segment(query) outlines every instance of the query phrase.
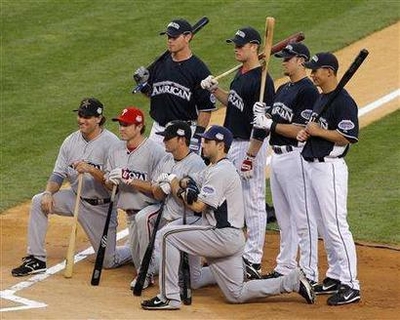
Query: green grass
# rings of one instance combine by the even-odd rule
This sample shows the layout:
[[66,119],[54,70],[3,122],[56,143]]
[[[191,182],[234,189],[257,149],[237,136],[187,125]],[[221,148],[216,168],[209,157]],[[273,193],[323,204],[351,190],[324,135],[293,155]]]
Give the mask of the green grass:
[[[236,65],[232,52],[232,46],[226,44],[225,39],[233,35],[239,26],[251,25],[263,32],[266,16],[273,16],[276,20],[274,40],[278,41],[297,31],[303,31],[306,36],[306,43],[313,52],[324,50],[337,50],[369,34],[399,20],[399,4],[395,1],[326,1],[262,1],[145,1],[117,0],[113,1],[65,0],[1,0],[1,120],[0,137],[1,147],[0,188],[1,194],[0,211],[27,200],[42,188],[52,170],[59,146],[66,135],[76,129],[75,118],[71,110],[77,107],[82,97],[95,96],[105,104],[107,117],[111,118],[127,105],[135,105],[147,110],[149,102],[141,96],[130,94],[133,85],[132,72],[141,65],[147,65],[165,50],[165,38],[157,35],[172,18],[184,17],[193,23],[203,16],[207,16],[211,21],[195,38],[192,43],[193,51],[207,63],[213,74],[218,74]],[[280,77],[280,64],[271,58],[271,72],[274,77]],[[107,127],[116,133],[116,126],[109,122]],[[221,84],[226,87],[230,80],[228,76]],[[380,19],[375,19],[378,11]]]

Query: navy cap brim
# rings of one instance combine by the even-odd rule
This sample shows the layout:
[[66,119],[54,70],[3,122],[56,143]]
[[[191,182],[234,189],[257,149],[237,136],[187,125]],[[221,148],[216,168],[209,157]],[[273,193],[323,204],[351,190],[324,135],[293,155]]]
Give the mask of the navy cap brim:
[[240,46],[244,46],[247,42],[241,38],[235,38],[231,39],[226,39],[226,42],[230,44],[231,43],[233,43]]
[[279,52],[273,55],[276,57],[279,58],[287,58],[296,56],[296,54],[292,53],[290,53],[286,51],[285,52],[284,50]]

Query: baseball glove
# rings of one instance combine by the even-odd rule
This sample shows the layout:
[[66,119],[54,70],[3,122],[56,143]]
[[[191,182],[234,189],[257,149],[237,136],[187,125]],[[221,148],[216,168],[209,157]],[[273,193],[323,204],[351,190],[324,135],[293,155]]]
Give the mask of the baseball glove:
[[181,194],[182,197],[183,193],[184,193],[186,201],[189,205],[193,204],[193,202],[197,201],[200,191],[196,183],[193,178],[189,176],[186,176],[180,180],[180,186],[183,191]]

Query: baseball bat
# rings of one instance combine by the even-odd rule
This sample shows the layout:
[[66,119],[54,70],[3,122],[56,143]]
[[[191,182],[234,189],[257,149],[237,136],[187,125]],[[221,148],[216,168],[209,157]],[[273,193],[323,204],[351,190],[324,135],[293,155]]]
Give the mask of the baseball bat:
[[[205,16],[204,16],[192,26],[192,32],[193,36],[195,34],[202,29],[205,25],[209,23],[209,19]],[[166,50],[166,51],[153,61],[147,68],[147,70],[148,70],[154,67],[158,62],[162,60],[169,54],[169,50]],[[145,83],[139,84],[132,90],[133,95],[134,94],[140,91],[147,83],[148,82],[143,82]]]
[[163,204],[159,209],[157,218],[154,227],[150,240],[150,241],[147,247],[141,263],[139,274],[137,276],[137,280],[133,290],[133,295],[138,296],[140,296],[142,292],[144,284],[153,253],[156,236],[161,220],[162,216]]
[[265,38],[264,49],[263,51],[265,55],[265,63],[264,67],[262,71],[261,80],[261,84],[259,97],[259,101],[261,102],[265,99],[264,98],[265,87],[268,69],[268,66],[270,58],[273,38],[274,29],[275,23],[275,19],[272,17],[267,17],[266,19]]
[[106,249],[108,240],[108,231],[114,204],[115,197],[117,188],[117,185],[113,185],[112,192],[107,215],[103,231],[98,250],[94,267],[91,280],[91,285],[95,286],[99,285],[105,254]]
[[[305,37],[303,32],[297,32],[288,37],[272,46],[271,51],[271,55],[280,51],[288,45],[288,44],[293,43],[297,43],[302,41],[306,38]],[[216,80],[220,79],[236,71],[241,67],[242,67],[242,63],[230,69],[215,77]],[[257,56],[260,60],[264,58],[265,56],[264,52],[262,52]]]
[[76,242],[77,230],[79,210],[79,206],[83,182],[83,173],[79,173],[78,178],[78,182],[76,198],[74,210],[73,215],[74,213],[73,223],[66,257],[66,264],[64,274],[64,278],[70,278],[72,277],[74,262],[74,258]]
[[326,103],[322,108],[319,114],[313,114],[309,121],[316,122],[329,107],[344,87],[354,75],[358,69],[364,61],[369,54],[368,50],[364,48],[358,54],[353,62],[343,75],[337,86],[329,97]]
[[[181,252],[181,267],[183,279],[183,287],[182,300],[185,305],[191,305],[192,303],[191,278],[190,280],[190,269],[188,253],[184,252]],[[186,220],[186,206],[184,202],[183,223],[183,225],[186,225],[187,221]]]

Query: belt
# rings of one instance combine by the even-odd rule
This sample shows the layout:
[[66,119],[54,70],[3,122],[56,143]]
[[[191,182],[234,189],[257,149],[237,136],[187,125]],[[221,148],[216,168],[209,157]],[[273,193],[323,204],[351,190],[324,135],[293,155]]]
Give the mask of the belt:
[[127,213],[125,214],[132,215],[136,214],[141,210],[128,209],[124,211]]
[[304,160],[308,162],[333,162],[341,158],[338,157],[333,158],[325,157],[316,157],[318,158],[310,157],[304,157]]
[[282,154],[292,152],[294,150],[293,146],[289,145],[285,145],[283,146],[272,146],[272,148],[275,154]]
[[105,204],[110,203],[111,199],[111,198],[100,199],[96,199],[84,198],[81,197],[81,201],[82,200],[90,204],[95,206],[97,205],[101,205]]

